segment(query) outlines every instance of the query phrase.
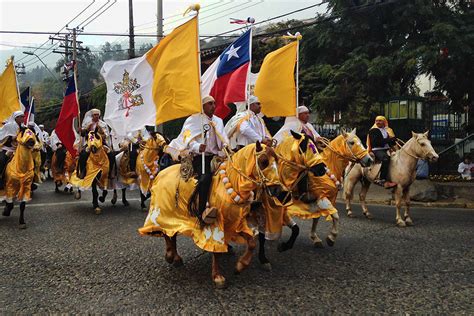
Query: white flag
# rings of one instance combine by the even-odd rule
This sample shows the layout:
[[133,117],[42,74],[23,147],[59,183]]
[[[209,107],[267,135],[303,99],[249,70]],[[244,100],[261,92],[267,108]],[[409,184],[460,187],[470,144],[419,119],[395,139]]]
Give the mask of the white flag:
[[138,58],[120,61],[106,61],[101,69],[101,73],[105,80],[107,87],[107,98],[105,108],[104,120],[114,131],[117,136],[127,136],[128,134],[141,129],[146,125],[154,126],[156,121],[156,108],[152,97],[153,79],[153,71],[146,59],[146,55]]

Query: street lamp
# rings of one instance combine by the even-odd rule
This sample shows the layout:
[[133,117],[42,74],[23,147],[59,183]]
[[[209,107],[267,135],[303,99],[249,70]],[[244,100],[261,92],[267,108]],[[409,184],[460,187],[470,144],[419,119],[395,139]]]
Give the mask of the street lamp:
[[[57,78],[51,71],[43,61],[37,54],[32,52],[24,51],[23,53],[27,55],[36,56],[39,60],[44,66],[48,71],[54,79],[58,79]],[[62,83],[60,79],[59,81]]]

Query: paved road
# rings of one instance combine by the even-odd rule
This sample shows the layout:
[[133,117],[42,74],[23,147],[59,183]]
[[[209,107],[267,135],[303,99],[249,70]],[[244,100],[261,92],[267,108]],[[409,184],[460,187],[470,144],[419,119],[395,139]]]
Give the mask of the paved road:
[[[169,266],[164,260],[164,242],[161,238],[141,237],[136,233],[147,214],[140,211],[136,193],[131,195],[131,207],[111,206],[108,201],[101,216],[94,215],[87,199],[75,202],[71,195],[53,193],[51,183],[47,183],[36,192],[32,204],[27,207],[27,230],[18,230],[18,208],[9,219],[0,216],[0,313],[13,312],[26,313],[43,312],[146,313],[330,313],[338,314],[355,313],[373,313],[474,314],[474,270],[473,240],[474,212],[470,210],[417,208],[413,210],[414,227],[401,229],[394,226],[394,213],[391,207],[379,206],[372,207],[376,219],[369,221],[362,218],[350,219],[341,214],[341,234],[334,248],[314,249],[308,237],[311,223],[300,221],[302,234],[295,248],[285,253],[276,252],[276,243],[267,243],[268,254],[273,266],[272,272],[264,272],[255,260],[243,274],[237,276],[232,273],[236,257],[226,256],[222,263],[230,286],[224,290],[214,290],[210,277],[210,256],[201,252],[187,238],[178,238],[179,250],[185,262],[183,267],[176,269]],[[323,223],[321,231],[327,231],[327,224]],[[286,229],[284,237],[290,235]]]

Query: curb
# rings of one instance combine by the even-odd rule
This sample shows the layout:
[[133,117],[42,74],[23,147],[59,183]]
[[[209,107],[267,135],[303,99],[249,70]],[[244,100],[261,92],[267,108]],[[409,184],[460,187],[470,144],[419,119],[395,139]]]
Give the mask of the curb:
[[[470,203],[445,202],[421,202],[411,201],[411,206],[433,207],[440,208],[453,208],[470,209],[474,209],[474,202]],[[366,204],[385,205],[395,205],[395,201],[390,199],[384,200],[374,200],[366,199]],[[346,203],[343,199],[338,199],[335,201],[342,203]],[[354,201],[351,203],[360,205],[360,201]]]

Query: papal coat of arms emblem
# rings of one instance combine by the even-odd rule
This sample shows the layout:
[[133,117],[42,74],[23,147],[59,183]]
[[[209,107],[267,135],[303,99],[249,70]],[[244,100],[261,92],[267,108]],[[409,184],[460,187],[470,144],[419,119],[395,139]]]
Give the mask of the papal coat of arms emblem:
[[144,103],[141,94],[133,94],[134,91],[142,86],[138,83],[136,78],[130,78],[129,74],[125,68],[124,71],[122,82],[114,83],[114,90],[117,94],[122,95],[118,102],[119,110],[125,110],[125,116],[128,117],[129,115],[129,111],[134,107],[142,105]]

